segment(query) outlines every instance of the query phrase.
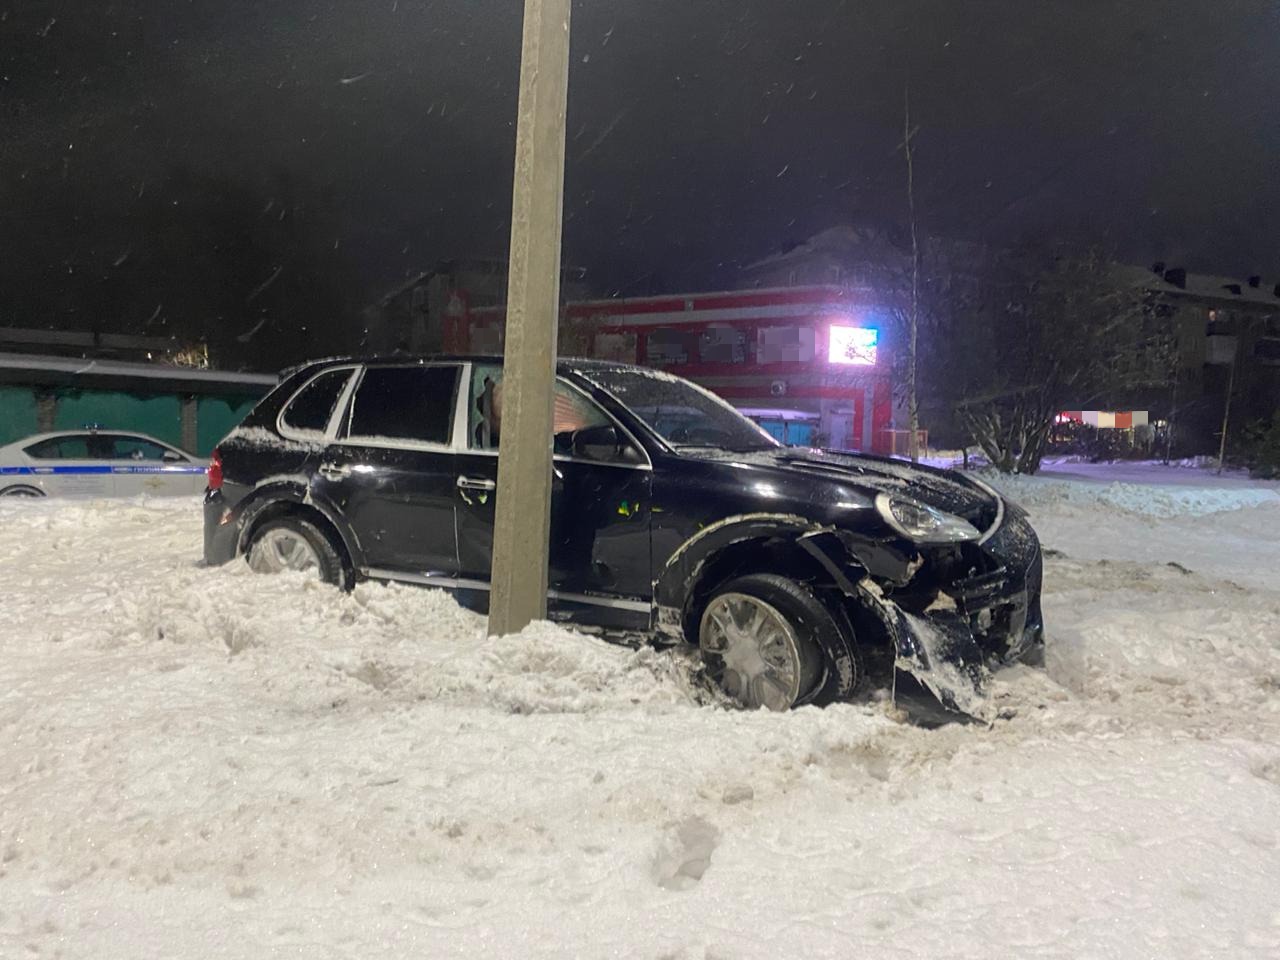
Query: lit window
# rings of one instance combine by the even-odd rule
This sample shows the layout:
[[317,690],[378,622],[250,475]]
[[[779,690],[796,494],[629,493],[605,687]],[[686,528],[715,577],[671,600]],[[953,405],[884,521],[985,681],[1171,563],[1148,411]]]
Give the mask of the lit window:
[[867,327],[832,326],[830,330],[829,361],[834,364],[857,365],[876,365],[877,359],[878,329]]

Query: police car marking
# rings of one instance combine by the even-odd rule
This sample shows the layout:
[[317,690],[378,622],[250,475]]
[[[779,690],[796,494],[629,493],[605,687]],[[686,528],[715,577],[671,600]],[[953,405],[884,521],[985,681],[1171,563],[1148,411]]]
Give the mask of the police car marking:
[[204,474],[208,468],[198,465],[176,466],[120,466],[104,465],[99,466],[32,467],[22,466],[0,466],[0,476],[17,475],[75,475],[114,474]]

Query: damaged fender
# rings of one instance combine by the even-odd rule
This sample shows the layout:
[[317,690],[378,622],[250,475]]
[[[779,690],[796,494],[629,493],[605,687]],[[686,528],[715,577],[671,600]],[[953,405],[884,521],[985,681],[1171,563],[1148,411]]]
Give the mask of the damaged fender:
[[[826,529],[803,534],[799,543],[824,566],[842,592],[876,616],[885,629],[894,650],[895,668],[909,673],[923,684],[946,708],[983,720],[989,720],[990,703],[985,689],[990,675],[981,649],[973,636],[968,623],[952,603],[950,607],[931,610],[928,619],[906,613],[885,595],[876,581],[864,571],[871,565],[861,550],[838,532]],[[918,567],[918,560],[907,562],[901,582],[908,581]],[[850,573],[862,573],[856,581],[851,579]]]
[[[784,539],[797,544],[822,565],[838,589],[877,617],[891,641],[896,668],[911,674],[948,709],[989,721],[991,708],[986,689],[990,674],[981,650],[963,616],[955,609],[934,609],[925,618],[905,612],[883,593],[876,578],[905,584],[917,568],[919,560],[869,542],[852,542],[847,533],[796,515],[758,513],[726,518],[699,531],[674,553],[654,583],[654,630],[671,643],[684,640],[688,609],[706,564],[727,548],[742,542]],[[837,696],[849,693],[857,679],[852,668],[852,650],[844,649],[824,651],[838,668],[835,684]]]
[[804,533],[820,531],[823,526],[801,516],[789,514],[755,513],[729,517],[705,527],[687,540],[673,553],[654,582],[655,630],[660,636],[672,642],[684,640],[684,619],[694,592],[689,588],[699,580],[707,562],[729,546],[750,540],[793,539]]
[[995,718],[987,687],[991,676],[984,655],[965,618],[954,610],[933,610],[927,618],[907,613],[886,597],[877,584],[868,578],[857,584],[857,600],[874,613],[887,630],[895,651],[895,668],[909,674],[921,683],[946,708],[988,723]]
[[[832,528],[797,515],[758,513],[730,517],[704,528],[684,543],[670,558],[654,584],[654,630],[671,643],[685,640],[685,626],[697,591],[693,588],[702,579],[706,565],[728,547],[751,541],[797,543],[811,552],[822,548],[811,546],[813,537],[835,536]],[[843,608],[832,611],[843,627],[838,636],[819,638],[828,666],[827,675],[810,696],[821,700],[844,699],[850,695],[860,678],[853,647],[853,631]],[[843,590],[850,580],[840,572],[837,582]],[[818,558],[825,567],[833,562],[824,555]]]

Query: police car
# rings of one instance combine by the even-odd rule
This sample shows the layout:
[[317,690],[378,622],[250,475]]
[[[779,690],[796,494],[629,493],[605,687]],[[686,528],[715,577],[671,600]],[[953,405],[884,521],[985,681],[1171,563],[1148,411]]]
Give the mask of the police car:
[[189,453],[143,434],[89,428],[81,430],[37,434],[0,448],[0,497],[84,496],[91,497],[197,494],[204,490],[207,462]]

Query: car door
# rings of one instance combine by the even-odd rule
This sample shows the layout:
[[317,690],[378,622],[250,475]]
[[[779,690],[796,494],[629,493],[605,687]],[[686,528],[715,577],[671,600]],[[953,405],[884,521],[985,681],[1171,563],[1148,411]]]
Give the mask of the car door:
[[110,464],[101,455],[106,449],[96,434],[76,433],[48,438],[24,448],[24,452],[31,460],[31,471],[36,484],[49,495],[87,497],[110,496],[113,492]]
[[[622,630],[647,630],[651,615],[650,516],[651,467],[642,449],[611,417],[575,386],[562,379],[556,385],[556,430],[549,552],[549,614],[555,619]],[[488,586],[491,574],[499,442],[501,367],[477,364],[471,368],[466,451],[458,457],[456,483],[460,577]]]
[[181,495],[195,493],[202,489],[205,467],[181,452],[149,438],[135,435],[110,434],[113,488],[116,495],[131,496],[142,494],[157,495]]
[[452,439],[454,415],[462,367],[456,363],[399,365],[370,365],[361,372],[329,444],[325,447],[312,482],[312,493],[341,514],[359,545],[367,575],[423,582],[453,577],[458,569],[454,509],[456,467]]

